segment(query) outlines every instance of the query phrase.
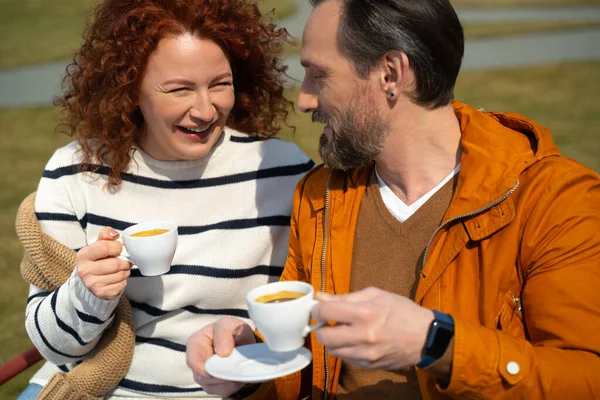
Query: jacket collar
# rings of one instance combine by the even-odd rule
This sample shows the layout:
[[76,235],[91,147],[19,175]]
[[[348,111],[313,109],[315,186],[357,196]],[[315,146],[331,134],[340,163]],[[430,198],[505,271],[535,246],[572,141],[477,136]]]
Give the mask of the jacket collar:
[[[348,171],[341,171],[337,170],[333,171],[333,176],[331,180],[330,193],[330,202],[335,201],[342,205],[350,191],[359,195],[364,191],[373,166],[356,168]],[[329,175],[332,171],[321,164],[314,172],[311,185],[307,185],[306,192],[307,197],[313,209],[318,211],[324,208],[326,203],[326,191]]]
[[462,133],[460,145],[462,149],[461,164],[457,185],[453,199],[444,219],[445,220],[480,209],[497,200],[514,187],[521,173],[542,158],[561,154],[552,140],[548,129],[520,115],[513,113],[487,113],[473,108],[456,100],[453,105]]

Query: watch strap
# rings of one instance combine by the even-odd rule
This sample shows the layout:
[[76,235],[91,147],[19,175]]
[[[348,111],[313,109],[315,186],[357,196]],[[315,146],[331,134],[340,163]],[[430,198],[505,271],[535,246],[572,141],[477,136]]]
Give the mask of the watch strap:
[[252,383],[244,385],[241,389],[240,389],[236,392],[228,396],[230,399],[235,400],[241,400],[246,398],[250,396],[256,392],[260,387],[262,383]]

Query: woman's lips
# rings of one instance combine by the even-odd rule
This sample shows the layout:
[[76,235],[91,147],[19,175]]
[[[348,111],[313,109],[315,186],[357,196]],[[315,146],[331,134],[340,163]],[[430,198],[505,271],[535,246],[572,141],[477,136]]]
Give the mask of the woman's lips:
[[194,142],[202,142],[206,140],[210,135],[214,129],[217,122],[213,123],[206,129],[201,132],[194,132],[194,131],[182,126],[177,126],[177,130],[187,139]]

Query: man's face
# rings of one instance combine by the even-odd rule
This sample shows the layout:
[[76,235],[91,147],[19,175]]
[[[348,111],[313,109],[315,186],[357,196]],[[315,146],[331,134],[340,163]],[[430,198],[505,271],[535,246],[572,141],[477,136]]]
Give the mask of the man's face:
[[300,111],[313,113],[313,121],[326,124],[321,136],[319,149],[322,159],[329,167],[343,170],[357,166],[369,164],[381,151],[388,129],[388,121],[382,116],[381,101],[377,94],[379,87],[375,78],[361,79],[349,60],[339,52],[337,34],[340,21],[341,9],[338,0],[328,0],[314,9],[305,26],[301,56],[301,62],[305,69],[305,75],[298,101]]

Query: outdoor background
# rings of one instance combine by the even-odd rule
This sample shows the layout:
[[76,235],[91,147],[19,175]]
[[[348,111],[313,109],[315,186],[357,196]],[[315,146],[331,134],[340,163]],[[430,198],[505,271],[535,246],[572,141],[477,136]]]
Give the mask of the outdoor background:
[[[486,110],[519,112],[550,128],[562,153],[600,172],[600,65],[596,41],[581,41],[583,56],[560,58],[561,51],[573,50],[571,45],[565,46],[561,40],[564,35],[598,35],[600,27],[600,0],[455,0],[454,4],[459,11],[465,11],[463,23],[473,51],[483,48],[491,53],[491,61],[478,69],[475,59],[461,72],[455,98]],[[55,132],[57,110],[50,105],[49,96],[35,96],[47,79],[55,87],[59,82],[60,74],[48,73],[41,81],[21,82],[24,78],[10,78],[28,70],[32,65],[43,70],[54,62],[62,69],[80,42],[85,19],[95,1],[88,0],[0,0],[0,303],[0,365],[31,346],[24,327],[24,313],[28,285],[20,278],[19,265],[22,251],[14,232],[14,217],[20,201],[36,187],[46,162],[56,148],[67,143],[69,139]],[[261,0],[261,10],[276,10],[272,16],[298,36],[306,16],[308,0]],[[282,138],[295,141],[305,152],[318,161],[317,143],[321,128],[311,124],[308,116],[297,114],[288,121],[297,127],[295,135],[286,127],[281,133]],[[517,56],[510,62],[500,52],[494,60],[494,51],[507,43],[516,48],[535,38],[551,40],[551,60],[539,63],[527,56]],[[40,364],[0,388],[0,399],[15,399]],[[527,21],[522,20],[526,10],[535,15],[543,15],[543,10],[579,10],[582,5],[593,12],[580,12],[581,17],[559,18],[531,18]],[[495,18],[486,20],[466,19],[469,11],[497,14],[506,7],[515,9],[501,20]],[[289,46],[286,51],[290,65],[297,63],[298,46]],[[24,91],[31,91],[27,100],[19,100]],[[298,89],[291,88],[288,94],[294,100]]]

